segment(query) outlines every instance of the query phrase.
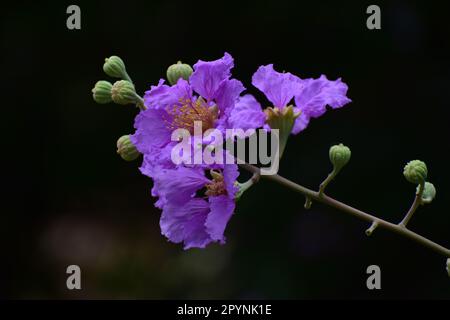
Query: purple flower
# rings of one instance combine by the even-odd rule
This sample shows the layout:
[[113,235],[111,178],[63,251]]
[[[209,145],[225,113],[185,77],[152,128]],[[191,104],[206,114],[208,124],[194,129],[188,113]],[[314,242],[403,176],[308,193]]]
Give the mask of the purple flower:
[[[240,95],[245,89],[240,81],[230,78],[234,59],[226,53],[221,59],[208,62],[199,60],[193,67],[194,71],[188,81],[181,79],[171,87],[162,80],[145,93],[144,102],[147,110],[140,112],[135,120],[135,134],[131,136],[131,141],[144,156],[140,171],[153,179],[152,195],[158,198],[155,206],[162,209],[160,224],[162,234],[174,243],[184,243],[184,248],[203,248],[211,242],[225,243],[225,229],[235,209],[235,199],[238,188],[236,184],[239,173],[237,165],[233,164],[192,165],[174,164],[171,159],[171,150],[178,142],[172,140],[172,132],[177,129],[184,129],[194,135],[194,122],[200,121],[202,125],[202,133],[209,129],[217,129],[224,135],[226,129],[241,129],[245,131],[262,127],[267,128],[267,117],[257,100],[251,95]],[[330,81],[323,75],[318,79],[302,79],[289,73],[280,73],[275,71],[272,64],[259,68],[252,77],[252,84],[264,93],[276,109],[282,110],[295,100],[294,110],[302,113],[295,121],[292,131],[295,135],[306,127],[311,119],[325,114],[327,105],[333,108],[339,108],[352,101],[346,97],[347,85],[340,80]],[[196,152],[195,145],[191,143],[192,155]],[[204,143],[210,143],[209,138],[202,137]],[[291,115],[293,110],[285,109]],[[230,155],[225,152],[225,157]]]
[[[162,213],[160,221],[161,233],[174,243],[183,243],[185,249],[196,247],[203,248],[211,242],[225,243],[224,230],[235,209],[235,197],[237,190],[235,183],[239,173],[236,165],[225,165],[222,170],[212,172],[212,177],[206,177],[204,168],[193,168],[179,167],[172,169],[161,169],[154,177],[154,185],[162,203]],[[198,194],[203,190],[203,195]]]
[[288,105],[294,97],[296,106],[293,111],[301,111],[300,115],[296,120],[292,131],[293,135],[298,133],[307,127],[311,118],[317,118],[325,113],[327,105],[334,109],[339,108],[352,101],[346,95],[348,88],[346,84],[342,82],[340,78],[335,81],[330,81],[323,75],[318,79],[307,79],[303,80],[296,76],[289,73],[280,73],[274,70],[272,64],[259,67],[253,76],[252,80],[252,84],[265,94],[269,101],[271,101],[274,107],[282,109]]
[[[194,71],[188,82],[182,79],[172,86],[164,85],[164,80],[160,80],[157,86],[152,86],[150,90],[145,93],[144,103],[148,110],[140,112],[135,120],[135,133],[131,138],[132,142],[140,152],[149,157],[161,158],[158,154],[158,150],[165,149],[166,145],[177,144],[171,141],[172,132],[177,129],[185,129],[194,134],[194,122],[199,120],[202,124],[202,132],[215,127],[225,134],[225,129],[241,127],[250,128],[256,128],[262,126],[261,117],[244,116],[240,117],[236,115],[241,111],[235,111],[236,107],[242,106],[243,101],[250,101],[248,97],[240,98],[241,92],[245,89],[240,81],[230,78],[233,65],[233,58],[226,52],[223,58],[211,62],[199,61],[194,65]],[[150,158],[147,163],[155,163]]]

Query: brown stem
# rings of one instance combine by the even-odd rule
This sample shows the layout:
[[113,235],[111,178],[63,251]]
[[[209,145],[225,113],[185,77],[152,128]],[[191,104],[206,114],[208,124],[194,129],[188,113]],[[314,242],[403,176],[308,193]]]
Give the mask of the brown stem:
[[[386,229],[411,239],[449,258],[450,258],[450,250],[400,225],[394,224],[382,219],[361,211],[328,196],[312,190],[295,183],[277,174],[275,175],[261,175],[261,178],[273,181],[300,193],[316,201],[323,203],[347,213],[367,222],[376,223],[378,227]],[[259,174],[260,169],[254,166],[247,164],[240,164],[241,167],[255,174]]]

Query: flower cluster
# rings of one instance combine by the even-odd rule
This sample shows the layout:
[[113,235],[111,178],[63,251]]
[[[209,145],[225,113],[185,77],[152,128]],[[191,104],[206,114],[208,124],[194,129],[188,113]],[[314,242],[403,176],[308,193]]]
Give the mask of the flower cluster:
[[[333,81],[329,80],[323,75],[316,79],[302,79],[290,73],[281,73],[274,70],[273,65],[260,66],[252,77],[252,85],[258,89],[265,95],[272,105],[264,110],[254,96],[243,91],[247,90],[239,80],[232,78],[231,71],[234,66],[234,59],[226,52],[223,57],[214,61],[199,61],[192,67],[179,63],[170,67],[167,72],[168,84],[162,79],[155,85],[145,92],[140,111],[135,120],[135,132],[127,138],[143,157],[141,172],[153,180],[152,195],[158,198],[155,205],[162,210],[160,225],[162,234],[175,243],[183,243],[185,249],[196,247],[203,248],[211,242],[225,243],[224,231],[235,209],[235,203],[241,185],[237,181],[239,173],[237,164],[192,165],[176,164],[171,160],[171,152],[177,143],[173,138],[173,132],[180,129],[195,137],[195,124],[200,123],[203,131],[215,129],[225,136],[226,129],[260,129],[264,130],[279,129],[286,136],[297,134],[306,128],[311,119],[322,115],[327,111],[326,107],[339,108],[351,101],[346,95],[348,87],[340,79]],[[94,93],[98,96],[111,88],[99,87]],[[206,137],[201,137],[201,145],[204,145]]]
[[[235,64],[231,56],[226,52],[222,58],[214,61],[199,61],[192,67],[180,61],[167,69],[166,75],[168,84],[162,79],[148,90],[143,98],[136,93],[134,84],[127,72],[123,61],[120,57],[112,56],[104,61],[103,70],[108,76],[119,79],[113,84],[105,80],[98,81],[92,90],[93,99],[99,104],[114,103],[121,105],[135,104],[140,110],[134,122],[135,132],[120,137],[117,142],[117,152],[125,161],[132,161],[143,155],[140,171],[153,180],[152,195],[157,198],[155,206],[162,210],[160,221],[161,232],[170,242],[183,243],[185,249],[202,248],[213,242],[224,243],[227,224],[235,212],[236,201],[263,176],[276,174],[279,162],[290,136],[295,135],[304,130],[312,119],[322,116],[327,110],[327,106],[333,109],[340,108],[352,101],[347,96],[348,86],[339,79],[333,81],[322,75],[316,79],[302,79],[290,73],[275,71],[272,64],[259,67],[252,77],[252,85],[263,93],[271,105],[263,109],[255,97],[248,93],[240,81],[232,78],[231,71]],[[279,183],[305,196],[305,209],[309,209],[313,201],[322,202],[371,223],[365,234],[371,236],[377,227],[385,228],[412,239],[443,254],[447,258],[446,267],[449,276],[450,256],[448,249],[407,229],[407,225],[419,206],[431,203],[436,196],[436,188],[428,180],[428,169],[425,162],[418,160],[408,161],[403,171],[406,180],[416,185],[416,193],[411,207],[399,223],[394,224],[351,207],[325,195],[327,186],[349,162],[352,154],[349,147],[341,144],[330,147],[329,156],[333,169],[321,184],[317,192],[278,176],[272,176],[271,180]],[[267,165],[267,137],[270,132],[271,166],[268,170],[250,165],[258,163],[254,156],[259,156],[260,165]],[[241,183],[237,181],[239,174],[237,163],[242,164],[242,168],[254,174],[249,180]],[[243,145],[249,147],[250,163],[242,163],[246,159],[239,150]],[[236,140],[238,149],[236,156],[234,149]],[[242,139],[248,139],[248,144],[242,144]],[[258,128],[258,137],[254,134]]]

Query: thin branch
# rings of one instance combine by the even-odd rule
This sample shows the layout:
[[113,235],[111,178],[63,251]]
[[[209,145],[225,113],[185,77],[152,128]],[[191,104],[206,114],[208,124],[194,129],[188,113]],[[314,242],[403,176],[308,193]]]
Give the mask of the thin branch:
[[239,187],[239,190],[236,195],[236,199],[239,199],[245,191],[252,187],[252,186],[258,182],[259,182],[260,176],[261,176],[259,172],[253,172],[252,177],[247,181],[242,183],[238,183]]
[[[320,193],[297,184],[283,177],[276,174],[277,175],[261,175],[262,178],[273,181],[300,193],[313,200],[318,201],[345,212],[367,222],[376,223],[378,227],[386,229],[411,239],[435,251],[448,258],[450,258],[450,250],[402,226],[392,223],[359,210],[332,198],[324,194],[318,195]],[[253,173],[259,173],[260,169],[254,166],[247,164],[240,164],[241,167]]]
[[407,228],[406,227],[406,226],[416,210],[418,208],[422,201],[422,196],[424,191],[424,187],[425,183],[424,182],[420,184],[419,190],[416,194],[414,201],[409,210],[403,219],[399,224],[399,226]]
[[140,95],[136,94],[135,93],[136,97],[136,105],[139,109],[143,111],[147,109],[144,104],[144,100],[143,99]]
[[305,202],[304,207],[306,209],[310,209],[312,204],[312,202],[311,197],[310,199],[307,195],[305,198]]
[[366,235],[369,236],[371,236],[375,230],[378,226],[378,222],[376,221],[374,221],[371,225],[366,231]]
[[319,196],[322,196],[324,193],[325,189],[328,185],[335,177],[337,174],[337,172],[334,168],[333,170],[321,184],[320,183],[318,194],[319,192]]

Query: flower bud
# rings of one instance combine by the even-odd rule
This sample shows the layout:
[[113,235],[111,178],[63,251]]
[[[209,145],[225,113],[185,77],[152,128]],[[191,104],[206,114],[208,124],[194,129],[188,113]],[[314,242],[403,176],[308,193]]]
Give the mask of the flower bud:
[[110,57],[105,59],[105,63],[103,65],[103,70],[107,75],[111,77],[116,78],[127,80],[131,82],[130,76],[129,76],[125,67],[125,64],[121,58],[117,56],[112,56]]
[[336,171],[340,171],[349,161],[351,157],[351,152],[350,148],[349,148],[341,143],[342,144],[332,146],[329,151],[329,156],[330,160],[334,167],[335,172]]
[[117,142],[117,152],[122,158],[123,159],[127,161],[132,161],[136,159],[137,159],[140,154],[138,150],[136,148],[132,143],[129,135],[124,135],[119,138]]
[[[421,199],[422,201],[422,203],[427,204],[432,202],[436,195],[436,190],[433,184],[429,182],[425,182],[424,188]],[[419,193],[420,187],[420,185],[417,186],[417,191],[415,192]]]
[[115,82],[113,86],[111,92],[112,99],[115,103],[123,105],[129,104],[133,104],[137,102],[137,96],[136,94],[134,85],[130,82],[125,80],[122,80]]
[[93,98],[96,102],[100,104],[104,104],[108,103],[112,101],[111,93],[112,85],[111,83],[107,81],[102,80],[97,82],[92,90]]
[[176,84],[179,79],[182,78],[185,80],[188,80],[190,76],[193,72],[193,70],[190,65],[182,63],[181,61],[177,61],[179,62],[168,67],[166,75],[169,82],[172,85]]
[[424,183],[427,177],[427,168],[426,164],[422,161],[418,160],[413,160],[409,162],[408,162],[404,168],[403,174],[408,181],[415,184],[419,184]]
[[104,72],[109,76],[116,78],[125,79],[129,79],[128,75],[126,71],[125,65],[123,61],[120,57],[116,56],[112,56],[110,57],[105,59],[105,64],[104,62],[103,68]]

